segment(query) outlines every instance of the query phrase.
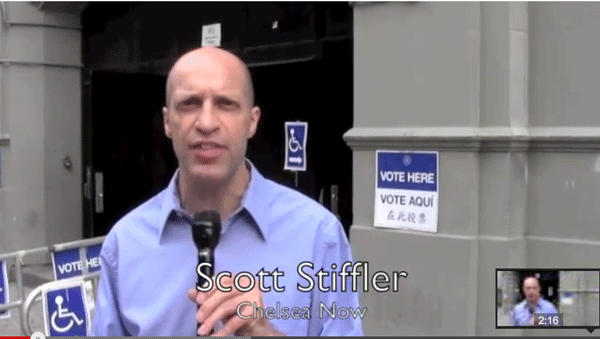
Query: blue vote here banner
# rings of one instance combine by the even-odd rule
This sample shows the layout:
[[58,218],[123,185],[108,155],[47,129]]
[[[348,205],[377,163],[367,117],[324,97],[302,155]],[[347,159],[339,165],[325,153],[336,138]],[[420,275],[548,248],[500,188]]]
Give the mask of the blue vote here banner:
[[375,216],[374,225],[378,227],[385,227],[430,232],[437,232],[439,174],[439,152],[423,151],[387,151],[377,150],[376,155],[376,165]]
[[284,170],[297,171],[306,171],[306,152],[307,134],[308,124],[305,122],[285,122],[285,155]]
[[[9,283],[8,279],[7,266],[5,261],[0,261],[0,305],[9,304]],[[2,319],[10,317],[10,311],[9,310],[5,311],[0,311],[0,319]]]
[[76,248],[53,252],[52,256],[55,279],[60,280],[82,275],[84,264],[87,266],[88,273],[99,271],[101,269],[100,262],[100,251],[102,244],[89,245],[86,249],[85,248],[87,259],[83,262],[80,257],[80,249]]
[[100,271],[101,268],[100,263],[100,253],[102,245],[103,244],[95,244],[97,245],[92,245],[87,247],[86,250],[86,254],[88,262],[88,272],[90,273],[98,271]]
[[90,321],[86,296],[84,291],[83,282],[73,282],[70,286],[52,288],[43,291],[43,297],[45,328],[48,336],[88,336]]

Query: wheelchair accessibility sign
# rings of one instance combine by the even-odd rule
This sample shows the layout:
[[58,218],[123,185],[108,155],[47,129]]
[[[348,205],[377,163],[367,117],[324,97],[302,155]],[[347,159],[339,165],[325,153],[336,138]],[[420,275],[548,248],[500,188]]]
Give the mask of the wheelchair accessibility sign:
[[308,124],[305,122],[285,122],[285,146],[286,144],[285,153],[285,159],[284,170],[297,171],[306,171],[306,145]]
[[43,291],[43,299],[45,326],[47,335],[52,336],[87,336],[90,328],[90,318],[83,281],[74,282],[67,287],[50,288]]
[[[9,292],[8,288],[9,286],[9,282],[7,278],[7,266],[5,261],[0,261],[0,305],[7,304],[9,303]],[[0,319],[6,318],[10,317],[10,310],[0,311]]]

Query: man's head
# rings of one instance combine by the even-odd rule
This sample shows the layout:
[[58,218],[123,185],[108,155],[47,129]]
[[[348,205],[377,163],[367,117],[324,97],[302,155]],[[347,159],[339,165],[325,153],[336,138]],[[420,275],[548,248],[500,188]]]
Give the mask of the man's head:
[[204,47],[187,52],[175,63],[168,75],[166,90],[166,105],[163,109],[163,117],[165,133],[172,141],[182,175],[208,183],[223,183],[231,180],[243,164],[247,147],[247,140],[255,134],[260,114],[259,108],[254,106],[253,89],[249,71],[245,64],[237,57],[231,53],[218,48]]
[[536,304],[538,300],[540,297],[540,285],[538,279],[532,276],[531,277],[527,277],[523,282],[523,291],[526,297],[530,303],[535,304]]

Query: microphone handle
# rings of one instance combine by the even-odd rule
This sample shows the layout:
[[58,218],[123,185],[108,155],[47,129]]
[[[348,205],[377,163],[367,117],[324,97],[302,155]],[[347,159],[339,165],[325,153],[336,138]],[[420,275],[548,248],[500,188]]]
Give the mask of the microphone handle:
[[[532,318],[534,318],[534,316],[535,311],[533,307],[534,306],[529,305],[529,311],[531,315]],[[536,320],[534,319],[533,320],[533,324],[535,327],[536,323]]]
[[[214,277],[214,252],[210,248],[206,248],[201,251],[199,251],[198,256],[198,264],[206,262],[210,263],[210,266],[203,266],[202,272],[207,276]],[[202,276],[198,275],[198,280],[197,282],[198,286],[203,286],[207,283],[206,279],[202,278]],[[198,323],[197,329],[198,331],[202,323]],[[213,331],[212,329],[208,335],[212,335]],[[198,309],[201,307],[198,305]]]

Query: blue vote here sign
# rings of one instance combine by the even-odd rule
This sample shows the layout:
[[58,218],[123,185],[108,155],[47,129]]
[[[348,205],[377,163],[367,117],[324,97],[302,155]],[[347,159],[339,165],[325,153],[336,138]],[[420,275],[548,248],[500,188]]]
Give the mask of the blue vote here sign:
[[285,122],[285,159],[284,170],[299,171],[306,171],[306,148],[308,124],[305,122]]
[[[5,261],[0,261],[0,305],[9,304],[9,284],[7,270],[7,266]],[[10,310],[0,311],[0,319],[2,319],[10,317]]]
[[439,176],[439,152],[413,151],[385,151],[377,150],[376,155],[376,183],[374,216],[375,214],[374,226],[431,232],[437,232]]
[[43,299],[45,326],[47,335],[52,336],[87,336],[89,331],[90,319],[84,287],[82,281],[72,282],[69,286],[50,288],[43,291]]
[[52,256],[55,279],[59,280],[82,275],[83,269],[83,265],[87,266],[88,273],[99,271],[101,269],[100,262],[100,254],[101,244],[94,244],[96,245],[91,245],[85,248],[86,258],[85,263],[80,257],[80,249],[76,248],[53,252]]

